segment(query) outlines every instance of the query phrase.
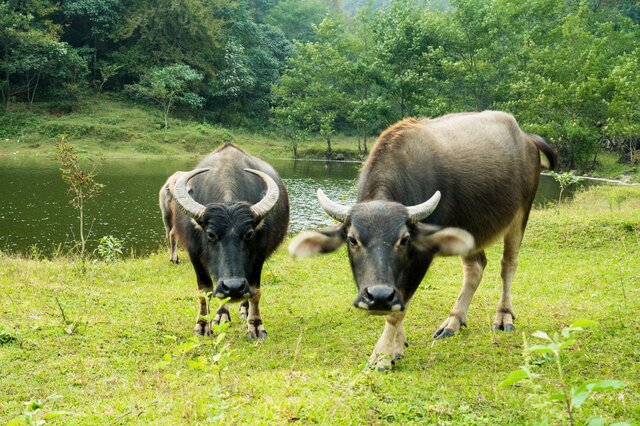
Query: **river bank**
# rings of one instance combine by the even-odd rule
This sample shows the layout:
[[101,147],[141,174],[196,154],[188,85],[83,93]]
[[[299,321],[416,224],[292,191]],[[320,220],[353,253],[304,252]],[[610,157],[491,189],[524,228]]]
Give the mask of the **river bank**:
[[[0,114],[0,156],[52,158],[55,154],[55,144],[63,134],[74,146],[79,155],[85,157],[103,157],[117,159],[136,159],[168,157],[196,162],[204,155],[224,143],[235,143],[251,154],[267,159],[289,159],[294,157],[292,142],[283,139],[279,134],[268,128],[258,131],[225,128],[202,121],[185,120],[175,117],[171,119],[169,129],[165,130],[160,112],[152,107],[136,104],[110,96],[99,96],[84,102],[78,111],[63,114],[44,106],[35,106],[33,110],[20,109],[7,113]],[[329,158],[334,160],[361,161],[365,158],[362,139],[359,150],[357,138],[343,135],[334,135],[332,139],[332,156],[327,156],[327,143],[318,135],[312,135],[307,140],[298,142],[297,155],[299,159],[325,161]],[[636,166],[618,163],[615,153],[603,152],[598,157],[598,167],[588,174],[593,177],[619,180],[629,183],[640,183],[640,169]],[[367,140],[368,148],[375,141],[374,137]]]

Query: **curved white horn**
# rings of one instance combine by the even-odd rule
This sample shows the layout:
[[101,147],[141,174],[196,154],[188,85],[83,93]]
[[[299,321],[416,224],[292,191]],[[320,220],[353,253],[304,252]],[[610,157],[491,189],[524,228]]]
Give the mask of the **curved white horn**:
[[425,219],[430,215],[431,215],[436,208],[441,198],[441,195],[440,191],[436,191],[432,197],[428,200],[420,204],[413,206],[406,206],[409,215],[409,219],[412,224],[415,224]]
[[329,216],[333,218],[342,223],[346,220],[352,207],[345,206],[337,203],[329,199],[324,193],[321,189],[317,189],[317,197],[321,206]]
[[278,200],[280,193],[278,186],[274,179],[266,173],[253,169],[246,168],[245,171],[258,176],[264,181],[267,187],[267,191],[264,197],[257,203],[251,206],[251,209],[257,217],[260,220],[267,216],[276,204]]
[[186,214],[197,221],[201,221],[206,207],[195,201],[189,194],[187,188],[187,184],[190,179],[199,174],[208,171],[210,168],[200,168],[184,174],[177,179],[173,192],[174,198],[179,208]]

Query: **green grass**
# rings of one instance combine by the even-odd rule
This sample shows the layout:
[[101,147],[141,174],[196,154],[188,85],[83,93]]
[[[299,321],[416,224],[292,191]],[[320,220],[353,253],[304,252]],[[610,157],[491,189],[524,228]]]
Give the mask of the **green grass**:
[[[76,112],[61,114],[43,104],[31,111],[19,109],[0,116],[0,155],[30,155],[53,156],[54,146],[60,134],[67,134],[79,154],[103,154],[110,157],[189,156],[207,154],[221,144],[227,142],[236,143],[252,154],[267,158],[289,158],[293,155],[279,135],[266,128],[259,133],[240,129],[232,130],[202,121],[180,119],[178,114],[171,117],[168,130],[164,130],[163,118],[159,109],[106,95],[87,98]],[[326,150],[326,143],[319,136],[301,144],[299,152],[300,157],[320,158]],[[334,151],[343,153],[347,158],[357,158],[357,140],[338,135],[333,142]]]
[[[283,246],[267,263],[263,273],[262,315],[270,337],[263,341],[247,341],[244,326],[237,318],[237,306],[232,306],[233,321],[223,342],[229,344],[219,372],[214,368],[199,369],[188,363],[213,352],[201,347],[163,364],[163,358],[191,337],[196,305],[195,279],[191,264],[171,265],[165,249],[150,257],[89,264],[84,275],[74,259],[35,260],[0,255],[0,322],[6,334],[15,337],[0,344],[0,425],[24,413],[24,401],[45,400],[44,412],[62,410],[76,413],[54,421],[62,424],[205,424],[217,421],[227,424],[388,424],[530,424],[547,417],[551,424],[567,424],[561,405],[545,401],[555,385],[553,363],[537,358],[539,379],[508,388],[497,386],[523,363],[523,334],[532,345],[536,329],[554,333],[577,319],[592,319],[600,326],[581,334],[577,344],[567,349],[563,363],[569,383],[576,385],[587,379],[620,379],[626,388],[596,395],[577,411],[578,425],[597,415],[613,421],[640,422],[640,319],[640,189],[597,187],[561,207],[532,212],[513,289],[517,331],[513,333],[492,332],[490,326],[500,291],[499,244],[488,250],[489,265],[469,311],[468,326],[451,339],[433,341],[430,336],[450,310],[460,287],[461,270],[458,258],[438,258],[415,296],[404,322],[410,346],[392,372],[365,370],[365,363],[382,330],[383,321],[350,308],[355,292],[344,248],[331,255],[297,262],[289,258]],[[64,323],[56,297],[75,330]]]

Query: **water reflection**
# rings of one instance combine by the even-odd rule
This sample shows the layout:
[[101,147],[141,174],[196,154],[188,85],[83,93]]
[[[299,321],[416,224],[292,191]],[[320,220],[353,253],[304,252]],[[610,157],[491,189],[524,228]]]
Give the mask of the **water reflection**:
[[[2,203],[0,210],[0,251],[26,253],[34,246],[47,255],[60,245],[67,248],[78,239],[78,213],[69,203],[65,185],[61,179],[57,164],[50,160],[22,158],[0,158],[0,196]],[[91,230],[89,250],[95,249],[97,239],[105,235],[112,235],[125,241],[125,250],[142,256],[164,245],[164,232],[157,202],[158,190],[170,174],[177,170],[191,170],[198,160],[110,160],[101,167],[96,180],[106,185],[101,194],[86,206],[86,224]],[[316,190],[321,187],[330,198],[348,203],[354,202],[356,195],[356,179],[360,164],[312,161],[270,160],[271,164],[277,169],[287,186],[291,203],[290,232],[316,228],[332,222],[319,206],[315,197]],[[557,198],[558,188],[552,178],[543,176],[536,200],[538,204]]]

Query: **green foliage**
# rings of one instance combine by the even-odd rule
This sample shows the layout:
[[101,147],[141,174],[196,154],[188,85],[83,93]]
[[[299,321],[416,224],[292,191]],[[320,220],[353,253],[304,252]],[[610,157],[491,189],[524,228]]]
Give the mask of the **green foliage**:
[[572,172],[567,172],[559,173],[552,171],[547,173],[559,184],[560,190],[558,198],[557,205],[559,205],[562,201],[562,196],[565,189],[571,185],[578,183],[582,178],[576,175]]
[[0,324],[0,346],[11,343],[17,341],[17,337],[14,331],[8,328],[2,324]]
[[6,425],[9,426],[16,426],[20,425],[39,426],[48,423],[49,421],[57,419],[61,417],[70,416],[74,415],[75,413],[68,411],[45,411],[44,408],[49,401],[60,398],[56,395],[51,395],[44,400],[32,400],[24,403],[25,406],[23,415],[15,418]]
[[98,254],[104,261],[109,262],[114,262],[122,256],[123,252],[123,242],[122,240],[110,235],[108,235],[100,238],[98,242],[98,246],[96,250]]
[[[548,396],[548,401],[564,404],[569,424],[574,425],[575,409],[580,408],[593,393],[622,388],[625,384],[617,380],[587,380],[577,387],[571,387],[565,376],[561,354],[576,343],[575,333],[597,326],[597,322],[590,320],[578,320],[567,327],[563,328],[560,334],[556,333],[551,337],[545,332],[539,330],[531,335],[546,342],[528,347],[525,339],[525,366],[513,372],[499,385],[504,387],[514,384],[526,379],[540,377],[532,372],[531,361],[526,352],[535,354],[550,355],[557,368],[557,379],[560,384],[560,389],[551,389],[552,394]],[[619,423],[627,425],[629,423]],[[549,420],[545,419],[545,423]]]
[[152,100],[157,103],[163,108],[164,120],[164,128],[168,130],[168,117],[172,106],[176,104],[182,104],[187,105],[193,108],[198,108],[202,106],[204,99],[197,94],[189,90],[193,84],[202,80],[203,76],[198,72],[187,65],[181,64],[176,64],[171,66],[160,68],[153,68],[142,77],[140,83],[127,86],[127,90],[135,97]]

